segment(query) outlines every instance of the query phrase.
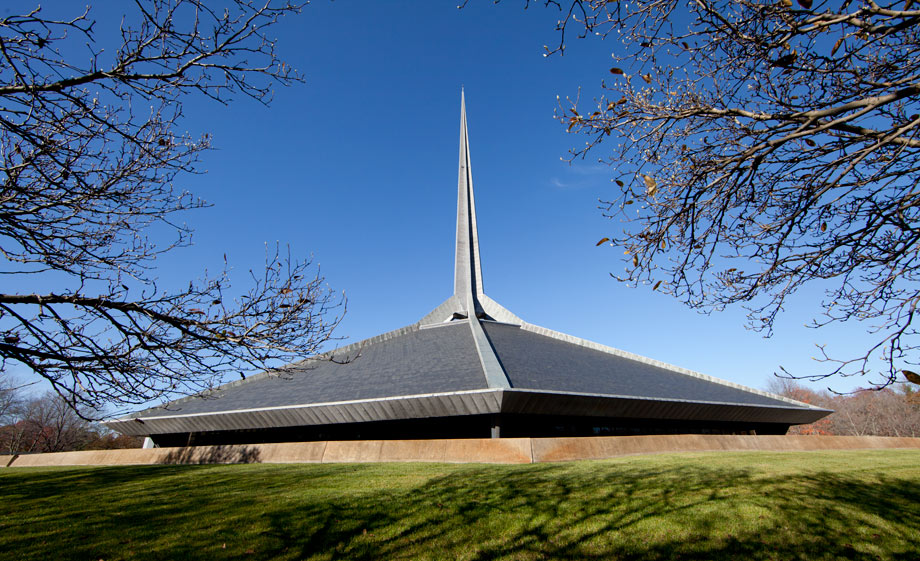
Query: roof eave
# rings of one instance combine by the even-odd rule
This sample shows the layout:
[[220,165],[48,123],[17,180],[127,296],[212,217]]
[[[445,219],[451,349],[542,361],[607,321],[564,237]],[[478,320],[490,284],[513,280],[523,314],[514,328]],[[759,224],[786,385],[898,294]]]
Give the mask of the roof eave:
[[297,405],[218,412],[130,417],[105,422],[108,427],[128,435],[145,435],[304,426],[503,413],[673,420],[797,424],[813,422],[831,413],[826,409],[759,405],[589,394],[521,389],[485,389],[478,390],[326,403]]

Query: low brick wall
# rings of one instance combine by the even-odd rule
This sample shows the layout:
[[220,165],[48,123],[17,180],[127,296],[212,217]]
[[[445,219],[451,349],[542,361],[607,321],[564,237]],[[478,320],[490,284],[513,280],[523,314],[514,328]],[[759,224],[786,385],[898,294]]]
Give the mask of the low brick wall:
[[22,455],[16,457],[0,456],[0,466],[14,467],[171,464],[401,462],[494,463],[510,464],[611,458],[628,455],[685,452],[730,451],[788,451],[910,448],[920,450],[920,438],[828,436],[662,435],[646,436],[425,440],[297,442],[292,443],[85,451]]

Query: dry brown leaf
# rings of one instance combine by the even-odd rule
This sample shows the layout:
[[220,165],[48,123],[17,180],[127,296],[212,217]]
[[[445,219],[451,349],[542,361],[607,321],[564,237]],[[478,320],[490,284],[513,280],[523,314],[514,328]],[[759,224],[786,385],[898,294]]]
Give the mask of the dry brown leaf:
[[653,197],[657,192],[657,181],[649,175],[643,175],[644,180],[646,188],[647,195]]

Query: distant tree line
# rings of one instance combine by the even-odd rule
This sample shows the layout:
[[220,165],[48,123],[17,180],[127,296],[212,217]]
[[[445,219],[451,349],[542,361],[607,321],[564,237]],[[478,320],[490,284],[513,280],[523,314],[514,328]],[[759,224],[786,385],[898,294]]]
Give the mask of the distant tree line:
[[832,414],[812,424],[793,426],[788,434],[795,434],[920,437],[920,393],[909,384],[897,383],[879,390],[865,389],[846,394],[835,394],[825,391],[814,391],[788,379],[778,378],[770,382],[768,390],[799,401],[834,410]]
[[138,448],[142,443],[142,438],[119,435],[99,424],[85,420],[58,394],[50,391],[40,396],[29,396],[7,380],[0,385],[0,454],[36,453],[99,449]]

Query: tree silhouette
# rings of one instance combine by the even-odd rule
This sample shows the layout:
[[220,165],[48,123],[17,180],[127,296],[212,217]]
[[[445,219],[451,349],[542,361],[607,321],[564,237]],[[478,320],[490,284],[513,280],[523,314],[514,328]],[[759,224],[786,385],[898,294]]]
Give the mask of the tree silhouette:
[[330,291],[309,261],[298,261],[276,248],[267,252],[264,271],[252,272],[249,290],[232,292],[225,262],[223,272],[191,281],[186,290],[170,291],[157,286],[153,260],[189,243],[190,229],[177,220],[179,214],[207,204],[173,185],[186,174],[195,172],[198,156],[211,145],[207,133],[197,139],[176,131],[184,100],[203,96],[224,104],[241,95],[268,103],[272,87],[299,81],[299,75],[280,59],[267,32],[283,17],[300,11],[301,3],[231,0],[218,7],[200,0],[138,0],[125,5],[117,42],[101,44],[90,9],[66,19],[53,16],[39,8],[0,20],[0,276],[35,280],[35,286],[55,286],[55,290],[16,294],[0,288],[0,360],[23,364],[44,378],[78,411],[98,409],[105,404],[135,404],[175,393],[192,393],[211,386],[225,373],[268,369],[316,353],[337,324],[343,301]]

